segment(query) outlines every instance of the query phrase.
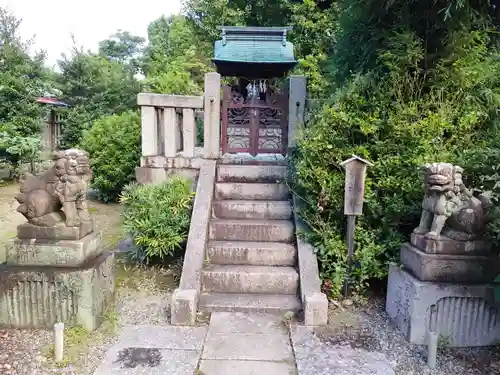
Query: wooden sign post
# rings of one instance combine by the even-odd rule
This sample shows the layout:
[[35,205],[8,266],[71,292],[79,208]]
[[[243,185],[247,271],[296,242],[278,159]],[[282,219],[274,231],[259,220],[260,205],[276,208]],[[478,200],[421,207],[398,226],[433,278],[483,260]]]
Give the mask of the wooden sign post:
[[366,170],[367,166],[373,166],[373,164],[355,155],[339,164],[344,167],[346,171],[345,183],[344,206],[344,213],[347,217],[347,235],[348,257],[347,275],[344,286],[344,296],[347,297],[349,293],[349,281],[352,269],[352,265],[354,254],[354,240],[356,216],[362,215],[362,209],[363,205]]

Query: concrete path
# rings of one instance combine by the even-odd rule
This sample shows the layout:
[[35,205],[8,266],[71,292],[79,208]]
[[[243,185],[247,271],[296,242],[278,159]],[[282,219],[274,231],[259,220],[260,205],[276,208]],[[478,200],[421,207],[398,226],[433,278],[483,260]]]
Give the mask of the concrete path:
[[280,317],[260,314],[228,313],[213,313],[208,327],[140,326],[125,327],[117,342],[108,352],[94,375],[236,375],[346,375],[350,374],[363,375],[394,375],[394,371],[382,354],[347,348],[337,347],[323,343],[315,336],[310,328],[294,325],[290,333]]

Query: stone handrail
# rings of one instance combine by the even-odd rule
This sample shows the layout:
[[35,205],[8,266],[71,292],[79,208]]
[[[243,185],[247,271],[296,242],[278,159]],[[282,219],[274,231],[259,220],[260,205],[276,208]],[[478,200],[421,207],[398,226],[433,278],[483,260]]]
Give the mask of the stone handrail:
[[[205,86],[203,96],[172,95],[165,94],[145,93],[138,94],[137,102],[141,109],[142,137],[142,157],[141,166],[153,165],[155,167],[176,168],[180,165],[187,166],[191,168],[199,169],[203,159],[215,159],[219,158],[220,142],[220,84],[221,78],[218,73],[213,72],[205,74]],[[196,120],[203,122],[204,143],[202,150],[196,146],[197,135]]]
[[141,108],[142,138],[142,157],[155,156],[176,157],[180,151],[184,157],[191,158],[195,156],[196,138],[196,130],[195,111],[203,109],[204,105],[204,98],[201,96],[190,96],[144,93],[139,93],[137,101]]

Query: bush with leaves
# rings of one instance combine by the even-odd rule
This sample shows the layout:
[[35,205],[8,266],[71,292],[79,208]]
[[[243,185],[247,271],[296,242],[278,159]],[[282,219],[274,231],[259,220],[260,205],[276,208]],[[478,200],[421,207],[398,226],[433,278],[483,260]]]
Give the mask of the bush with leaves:
[[189,230],[193,198],[194,194],[191,189],[191,182],[181,177],[173,177],[164,183],[156,185],[141,185],[135,184],[129,185],[124,189],[120,201],[124,206],[124,230],[133,237],[137,250],[132,255],[135,261],[144,264],[149,264],[178,254],[185,246]]
[[107,116],[97,119],[89,130],[84,132],[81,147],[89,153],[93,174],[92,187],[98,191],[98,198],[106,202],[117,200],[124,186],[132,182],[135,175],[135,167],[139,164],[141,153],[140,139],[141,135],[140,118],[136,112],[128,111],[118,115]]
[[304,202],[299,213],[312,230],[305,235],[316,245],[323,279],[328,281],[333,295],[339,294],[346,267],[345,218],[343,214],[344,172],[338,164],[353,153],[374,162],[375,166],[368,169],[365,196],[364,215],[359,218],[356,234],[356,266],[351,277],[358,292],[364,292],[371,280],[384,278],[387,273],[387,263],[398,258],[401,243],[409,238],[410,233],[418,224],[423,193],[420,180],[420,166],[427,162],[443,161],[460,164],[465,169],[468,186],[487,187],[487,177],[495,178],[496,169],[485,165],[498,162],[498,153],[492,154],[493,147],[500,143],[499,116],[497,109],[500,105],[500,63],[497,49],[491,46],[487,30],[459,30],[449,36],[445,49],[447,53],[432,69],[423,70],[419,68],[426,56],[424,43],[412,32],[395,32],[387,41],[389,47],[378,52],[378,67],[364,74],[355,74],[316,112],[298,141],[298,149],[294,157],[293,187]]

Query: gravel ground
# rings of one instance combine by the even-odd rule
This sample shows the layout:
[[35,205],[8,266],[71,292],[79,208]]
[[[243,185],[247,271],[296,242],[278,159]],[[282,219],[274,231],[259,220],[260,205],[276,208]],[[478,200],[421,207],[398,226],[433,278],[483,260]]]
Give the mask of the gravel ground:
[[[127,264],[122,257],[118,257],[116,265],[116,279],[117,283],[116,308],[109,311],[102,326],[95,332],[89,333],[77,328],[67,329],[65,333],[65,351],[67,357],[62,365],[57,366],[53,363],[51,354],[52,332],[47,330],[18,330],[0,329],[0,374],[11,375],[92,375],[108,348],[113,344],[123,325],[132,324],[160,324],[168,321],[167,312],[171,293],[175,287],[180,273],[180,263],[177,262],[168,268],[141,268]],[[103,204],[91,201],[89,207],[95,219],[96,225],[103,233],[104,246],[110,249],[115,248],[123,237],[120,218],[121,208],[118,204]],[[24,217],[16,212],[17,204],[13,199],[18,190],[18,185],[12,184],[0,187],[0,263],[3,259],[3,243],[9,238],[15,235],[17,225],[25,221]]]
[[323,340],[339,346],[349,345],[354,348],[364,349],[370,351],[384,353],[392,365],[397,375],[500,375],[500,346],[488,348],[440,348],[438,352],[438,367],[434,370],[430,370],[426,365],[426,347],[414,345],[407,342],[403,335],[393,326],[384,310],[384,298],[380,297],[370,299],[367,304],[361,307],[337,307],[332,305],[330,310],[329,327],[317,329],[316,334]]

